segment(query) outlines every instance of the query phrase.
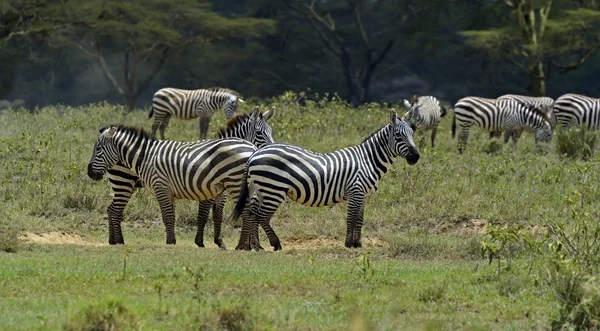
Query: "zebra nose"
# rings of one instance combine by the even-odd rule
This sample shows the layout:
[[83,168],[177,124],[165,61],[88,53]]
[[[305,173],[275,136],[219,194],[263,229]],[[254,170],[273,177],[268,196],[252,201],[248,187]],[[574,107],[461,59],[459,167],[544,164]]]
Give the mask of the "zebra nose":
[[103,176],[102,174],[94,172],[93,168],[91,163],[88,163],[88,167],[87,172],[89,177],[94,180],[101,180]]
[[406,156],[406,160],[409,165],[413,165],[417,163],[420,157],[419,153],[415,151],[416,152],[412,152]]

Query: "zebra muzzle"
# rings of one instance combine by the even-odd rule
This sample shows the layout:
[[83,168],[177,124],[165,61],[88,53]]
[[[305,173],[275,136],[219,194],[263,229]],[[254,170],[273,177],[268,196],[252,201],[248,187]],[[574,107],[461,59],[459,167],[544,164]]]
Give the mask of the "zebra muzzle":
[[93,180],[95,180],[97,181],[102,179],[104,174],[95,172],[94,171],[91,163],[88,163],[88,168],[87,172],[89,177]]
[[406,156],[406,160],[409,165],[413,165],[417,163],[420,157],[419,153],[411,153]]

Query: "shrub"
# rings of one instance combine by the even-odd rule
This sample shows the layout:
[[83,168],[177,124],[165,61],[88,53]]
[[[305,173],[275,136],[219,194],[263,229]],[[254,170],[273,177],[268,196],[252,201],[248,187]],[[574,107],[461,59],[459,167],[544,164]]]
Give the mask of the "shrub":
[[554,279],[553,285],[557,299],[561,306],[558,315],[552,319],[552,330],[598,330],[600,327],[600,279],[596,277],[586,277],[576,272],[568,273],[564,272],[558,277]]
[[14,227],[4,223],[0,223],[0,251],[9,253],[13,253],[17,251],[19,247],[19,241],[18,237],[19,231]]
[[593,156],[598,140],[598,134],[583,127],[574,127],[564,130],[558,130],[556,136],[556,145],[557,151],[560,156],[575,159],[589,160]]
[[427,287],[419,292],[418,297],[419,301],[427,303],[428,302],[435,302],[439,301],[443,298],[445,293],[447,289],[447,285],[444,283],[440,284],[434,284]]
[[86,330],[101,331],[116,330],[137,329],[139,328],[137,316],[133,313],[119,301],[111,299],[105,302],[90,305],[82,310],[71,320],[66,322],[65,327],[66,330]]

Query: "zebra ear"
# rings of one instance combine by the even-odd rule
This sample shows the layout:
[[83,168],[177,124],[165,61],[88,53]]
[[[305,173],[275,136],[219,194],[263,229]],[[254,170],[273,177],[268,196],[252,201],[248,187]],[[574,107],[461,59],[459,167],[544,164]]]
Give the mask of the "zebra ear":
[[275,106],[272,106],[271,109],[268,110],[264,113],[262,115],[265,121],[269,120],[273,115],[275,110]]
[[250,117],[252,120],[256,120],[258,117],[260,113],[259,106],[255,106],[255,108],[254,109],[250,115]]
[[113,137],[117,129],[116,127],[110,127],[110,129],[109,129],[103,133],[104,136],[109,139]]
[[410,109],[412,106],[408,100],[404,99],[404,106],[408,109]]
[[391,115],[390,122],[395,125],[397,120],[397,114],[395,110],[395,109],[392,108],[391,111]]

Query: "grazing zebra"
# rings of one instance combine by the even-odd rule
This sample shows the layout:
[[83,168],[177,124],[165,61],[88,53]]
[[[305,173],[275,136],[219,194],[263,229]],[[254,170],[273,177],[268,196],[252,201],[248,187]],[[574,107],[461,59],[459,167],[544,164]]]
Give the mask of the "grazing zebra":
[[426,131],[431,130],[431,145],[433,149],[437,130],[441,117],[445,116],[447,112],[445,108],[440,103],[437,98],[430,96],[422,96],[420,97],[413,97],[412,102],[404,99],[404,105],[408,110],[402,119],[406,121],[415,132],[420,131],[420,137],[419,145],[423,146]]
[[[502,99],[508,99],[527,104],[537,108],[541,111],[545,113],[549,114],[550,122],[551,126],[554,126],[556,123],[556,118],[553,109],[554,100],[549,97],[535,97],[519,95],[511,94],[501,95],[497,100]],[[523,129],[512,132],[511,135],[517,139],[522,135]],[[501,136],[502,132],[494,132],[490,133],[490,139],[493,136],[497,137]]]
[[[275,144],[264,147],[251,156],[246,165],[240,196],[232,216],[234,220],[242,216],[243,225],[239,243],[236,249],[251,250],[251,237],[258,234],[258,224],[262,225],[274,250],[281,250],[280,241],[270,225],[270,218],[287,197],[303,205],[313,207],[331,206],[343,201],[348,201],[346,247],[361,247],[361,229],[364,217],[365,199],[377,190],[379,180],[391,166],[395,157],[402,156],[411,165],[419,161],[419,152],[412,139],[413,132],[409,125],[397,117],[396,112],[392,109],[390,122],[363,141],[360,145],[346,148],[327,154],[318,154],[290,144]],[[249,206],[245,208],[250,197]]]
[[244,102],[235,91],[223,88],[215,88],[192,90],[186,90],[171,88],[162,88],[154,94],[152,107],[148,115],[148,120],[154,116],[154,121],[152,127],[152,137],[155,137],[157,129],[160,129],[161,139],[164,139],[164,132],[172,117],[188,120],[200,117],[199,127],[200,133],[200,139],[206,139],[211,116],[220,108],[224,108],[226,118],[228,119],[234,116],[237,110],[238,102]]
[[[466,97],[459,100],[456,104],[454,110],[454,115],[452,127],[452,137],[455,137],[457,120],[461,128],[461,132],[458,139],[459,150],[460,154],[466,146],[470,127],[476,125],[491,132],[506,131],[504,141],[508,142],[512,131],[523,129],[529,132],[535,131],[536,139],[536,143],[539,141],[547,142],[551,140],[552,129],[549,122],[548,114],[542,112],[538,109],[523,103],[508,99],[501,99],[497,100],[475,97]],[[515,144],[517,141],[516,137],[512,136]]]
[[573,94],[565,94],[556,99],[554,106],[554,112],[558,122],[560,122],[563,128],[567,128],[572,124],[579,125],[583,125],[589,129],[596,129],[600,128],[600,99],[588,97],[583,95]]
[[[191,142],[159,141],[143,130],[122,126],[103,127],[94,148],[94,152],[88,164],[88,177],[98,181],[112,168],[119,164],[120,169],[129,170],[122,178],[129,179],[129,189],[133,190],[134,178],[139,178],[145,187],[151,190],[158,200],[166,230],[167,244],[175,244],[173,199],[185,199],[199,201],[199,217],[204,217],[203,223],[199,220],[197,236],[203,234],[203,229],[213,199],[218,198],[225,192],[235,198],[239,193],[245,162],[258,149],[251,142],[237,138],[229,138]],[[267,143],[272,143],[271,130],[266,121],[270,116],[269,112],[257,116],[255,111],[250,117],[261,121],[263,128],[247,135],[251,141]],[[123,243],[119,223],[122,218],[122,212],[116,203],[113,216],[109,216],[111,230],[109,236],[109,242]],[[220,219],[219,224],[215,224],[215,243],[223,248],[220,236]],[[131,196],[131,191],[127,194],[121,195],[121,201]],[[230,125],[244,117],[243,115],[230,121]],[[204,210],[206,214],[200,214]]]

